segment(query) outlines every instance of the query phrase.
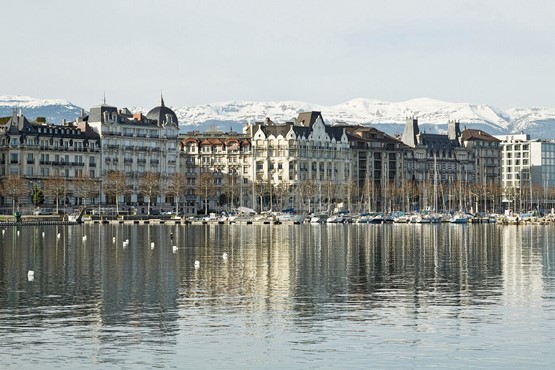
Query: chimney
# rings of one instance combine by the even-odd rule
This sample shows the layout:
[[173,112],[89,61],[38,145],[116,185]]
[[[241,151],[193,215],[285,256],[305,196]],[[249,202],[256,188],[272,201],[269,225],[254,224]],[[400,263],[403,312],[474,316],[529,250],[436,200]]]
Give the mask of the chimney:
[[406,124],[401,140],[407,145],[411,147],[415,147],[417,143],[417,139],[416,137],[419,133],[419,128],[417,119],[413,117],[408,117],[406,120]]
[[459,121],[451,120],[448,123],[448,136],[449,140],[454,141],[458,141],[459,138],[461,134],[460,129],[460,125]]

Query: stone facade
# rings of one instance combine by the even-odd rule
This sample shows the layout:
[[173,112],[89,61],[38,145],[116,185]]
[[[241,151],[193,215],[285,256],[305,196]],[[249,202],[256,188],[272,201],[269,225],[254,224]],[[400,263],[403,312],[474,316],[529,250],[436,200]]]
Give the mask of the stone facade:
[[[82,186],[84,181],[99,184],[101,179],[101,143],[100,136],[84,121],[77,123],[66,123],[58,125],[30,122],[25,116],[15,113],[5,124],[0,125],[0,178],[17,177],[23,180],[21,192],[17,199],[22,206],[30,206],[34,189],[44,191],[45,203],[50,206],[73,206],[80,205],[86,202],[85,198],[90,198],[88,202],[98,202],[98,192],[91,191],[84,196]],[[49,180],[57,178],[59,190],[55,195],[49,195],[50,190],[54,193],[55,189],[49,189]],[[10,197],[4,194],[4,198]]]
[[[166,202],[166,187],[172,177],[179,172],[178,151],[178,122],[175,113],[165,106],[162,98],[160,106],[153,109],[145,116],[139,112],[134,114],[125,108],[121,109],[105,104],[91,108],[89,116],[84,119],[101,138],[101,173],[104,179],[111,172],[122,173],[125,177],[127,185],[127,191],[117,200],[127,206],[145,206],[146,200],[140,188],[141,180],[147,173],[160,174],[160,191],[149,200],[154,205]],[[103,189],[102,196],[102,203],[115,204],[116,198]]]

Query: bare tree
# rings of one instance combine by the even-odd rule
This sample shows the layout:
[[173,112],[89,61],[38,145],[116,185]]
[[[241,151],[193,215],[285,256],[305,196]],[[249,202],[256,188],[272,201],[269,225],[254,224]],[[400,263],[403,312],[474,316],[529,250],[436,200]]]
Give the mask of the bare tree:
[[199,178],[199,185],[198,189],[205,202],[205,214],[208,214],[208,209],[209,199],[215,195],[216,191],[216,187],[214,181],[214,177],[213,173],[209,172],[203,172]]
[[236,173],[232,172],[232,173],[226,175],[224,184],[222,186],[222,192],[225,194],[229,209],[234,208],[234,203],[239,194],[240,190],[240,185],[238,181],[239,180]]
[[336,199],[336,195],[338,191],[338,184],[332,180],[328,180],[323,183],[322,182],[321,189],[322,193],[321,195],[325,196],[326,205],[327,211],[327,213],[330,213],[333,208],[333,205]]
[[307,180],[299,185],[299,190],[301,194],[301,197],[303,204],[305,199],[309,200],[308,201],[308,210],[310,213],[311,207],[311,202],[318,189],[318,187],[313,180]]
[[171,177],[170,181],[166,190],[168,194],[174,197],[175,201],[176,211],[176,215],[179,215],[179,200],[181,195],[185,193],[187,188],[186,183],[186,176],[180,173],[176,173],[175,175]]
[[[56,214],[59,210],[59,203],[60,198],[63,198],[67,191],[67,180],[63,177],[58,176],[49,178],[44,181],[44,191],[46,195],[51,197],[55,199],[56,203]],[[65,198],[64,201],[65,203]]]
[[2,181],[2,193],[12,199],[12,213],[15,213],[15,206],[19,199],[22,194],[22,189],[24,189],[26,185],[26,181],[19,176],[9,176]]
[[148,197],[147,209],[147,213],[150,215],[151,202],[153,198],[157,197],[160,193],[160,174],[152,172],[145,172],[139,181],[139,192],[144,196]]
[[98,183],[88,175],[84,175],[77,178],[75,182],[77,193],[79,195],[83,198],[83,206],[87,207],[87,199],[98,196],[99,192]]
[[285,182],[279,182],[274,188],[274,193],[277,198],[277,203],[279,203],[280,207],[280,209],[284,209],[284,200],[289,194],[289,183]]
[[126,179],[124,173],[120,171],[109,171],[106,176],[104,186],[104,191],[107,195],[115,197],[116,213],[119,214],[119,197],[126,193],[127,188]]

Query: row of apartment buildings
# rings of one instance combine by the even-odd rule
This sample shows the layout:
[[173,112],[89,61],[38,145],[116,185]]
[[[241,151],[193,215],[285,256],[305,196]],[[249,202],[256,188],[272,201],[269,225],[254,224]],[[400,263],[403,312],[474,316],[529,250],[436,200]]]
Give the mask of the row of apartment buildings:
[[[371,210],[468,207],[463,201],[463,193],[470,197],[470,185],[482,189],[480,196],[485,197],[487,189],[497,186],[524,188],[536,183],[551,187],[555,185],[555,144],[532,140],[522,135],[495,137],[480,130],[466,129],[461,132],[459,122],[449,121],[446,135],[420,132],[416,118],[407,118],[403,135],[395,138],[370,126],[327,125],[320,112],[302,112],[292,122],[277,123],[270,120],[245,125],[243,132],[191,132],[180,135],[177,115],[162,101],[145,115],[102,103],[75,121],[57,125],[29,121],[24,115],[15,113],[0,125],[0,178],[21,177],[25,182],[17,201],[22,206],[31,206],[33,190],[43,188],[50,177],[62,178],[64,186],[63,204],[74,206],[83,204],[108,205],[116,204],[143,212],[147,200],[158,207],[170,209],[177,206],[183,214],[194,214],[200,211],[229,209],[243,206],[260,210],[272,208],[298,208],[309,211],[342,203],[345,208],[354,208],[353,202]],[[112,192],[107,177],[114,173],[122,174],[125,180],[125,190],[119,194]],[[147,195],[140,186],[144,175],[157,173],[158,189]],[[78,180],[88,178],[97,185],[98,191],[80,192]],[[178,192],[169,190],[176,178],[182,179],[184,187]],[[12,204],[12,199],[4,193],[1,199],[4,206]],[[46,196],[45,203],[50,204],[59,200]]]

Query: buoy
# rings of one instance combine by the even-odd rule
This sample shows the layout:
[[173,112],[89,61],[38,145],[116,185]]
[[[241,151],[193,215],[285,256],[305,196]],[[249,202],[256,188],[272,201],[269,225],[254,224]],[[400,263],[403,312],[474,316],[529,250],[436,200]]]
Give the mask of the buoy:
[[170,233],[170,238],[173,239],[173,232]]
[[42,237],[45,237],[45,232],[43,230],[42,234]]
[[17,236],[19,236],[20,232],[21,231],[17,230]]
[[223,253],[222,257],[223,259],[227,259],[228,258],[228,254],[227,253]]

